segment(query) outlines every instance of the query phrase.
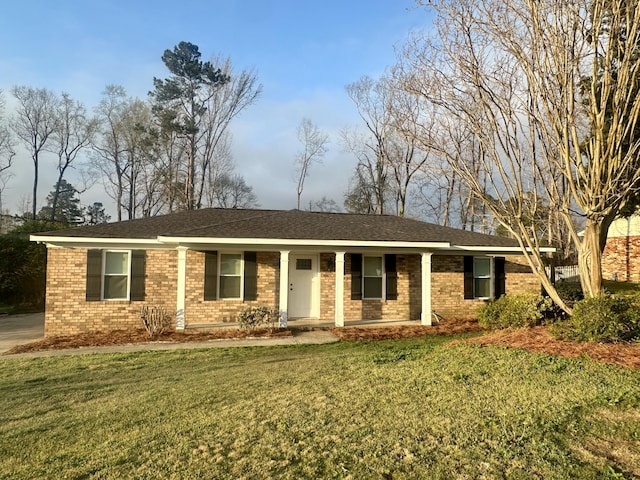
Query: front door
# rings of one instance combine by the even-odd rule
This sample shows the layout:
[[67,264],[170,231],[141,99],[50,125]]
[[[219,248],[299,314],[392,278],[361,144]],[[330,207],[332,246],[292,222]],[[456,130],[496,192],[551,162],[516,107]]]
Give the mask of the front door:
[[314,254],[305,255],[301,254],[294,254],[290,256],[289,269],[288,317],[292,318],[300,318],[319,317],[319,292],[318,257]]

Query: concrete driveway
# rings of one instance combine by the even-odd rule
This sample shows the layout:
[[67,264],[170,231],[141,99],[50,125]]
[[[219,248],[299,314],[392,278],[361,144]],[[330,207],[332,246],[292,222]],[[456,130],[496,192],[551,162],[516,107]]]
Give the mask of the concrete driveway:
[[44,338],[44,313],[42,313],[0,316],[0,355],[14,346],[42,339]]

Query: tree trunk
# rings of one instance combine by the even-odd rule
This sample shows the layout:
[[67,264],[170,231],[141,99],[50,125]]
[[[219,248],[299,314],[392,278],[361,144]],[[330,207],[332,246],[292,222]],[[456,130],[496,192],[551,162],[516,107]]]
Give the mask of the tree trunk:
[[588,218],[586,224],[584,231],[584,236],[578,254],[578,258],[581,286],[586,297],[589,298],[599,295],[602,291],[602,268],[601,261],[602,257],[601,242],[601,237],[602,225],[601,223]]
[[33,155],[34,169],[34,177],[33,188],[32,195],[33,193],[32,214],[32,219],[35,220],[37,211],[37,197],[38,175],[38,171],[39,163],[37,154]]

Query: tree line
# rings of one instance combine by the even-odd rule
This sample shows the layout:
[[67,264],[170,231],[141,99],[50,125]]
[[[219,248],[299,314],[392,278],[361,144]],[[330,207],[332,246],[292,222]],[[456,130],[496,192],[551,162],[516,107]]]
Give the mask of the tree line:
[[[361,119],[361,126],[343,129],[338,142],[357,160],[343,203],[348,212],[418,216],[445,225],[510,236],[517,240],[530,266],[554,301],[567,312],[572,311],[558,294],[545,268],[550,262],[578,261],[584,294],[590,298],[602,292],[601,258],[609,225],[616,217],[636,210],[640,185],[640,6],[629,0],[417,0],[418,5],[435,13],[434,29],[412,33],[392,66],[377,80],[365,76],[345,88]],[[252,206],[257,202],[251,190],[233,170],[229,150],[228,123],[261,94],[254,71],[233,74],[229,60],[202,62],[197,46],[183,42],[162,56],[171,76],[156,80],[147,102],[129,98],[122,87],[109,86],[97,110],[97,120],[85,119],[76,103],[67,101],[68,117],[84,119],[71,124],[76,136],[71,137],[55,117],[43,114],[54,103],[44,91],[18,87],[12,91],[20,103],[19,118],[43,118],[18,134],[15,123],[10,127],[31,150],[34,167],[34,206],[39,157],[44,145],[57,145],[59,179],[74,162],[80,149],[91,148],[93,166],[103,172],[109,194],[117,203],[117,219],[153,215],[160,212],[213,206]],[[329,138],[306,118],[297,129],[303,148],[293,161],[297,176],[297,208],[311,165],[324,157]],[[12,156],[9,128],[0,129],[0,173],[6,171]],[[311,209],[340,210],[335,200],[324,198]],[[556,246],[558,252],[553,260],[539,253],[542,245]],[[98,141],[87,140],[96,131]]]
[[[54,220],[59,216],[59,199],[70,191],[81,192],[97,181],[102,181],[107,194],[114,202],[117,220],[130,219],[178,210],[200,208],[204,206],[237,207],[255,206],[257,201],[252,189],[234,169],[230,148],[229,123],[241,112],[258,99],[262,88],[254,71],[246,70],[235,72],[229,58],[218,57],[210,61],[203,61],[198,46],[181,41],[174,49],[165,51],[162,59],[170,74],[166,79],[154,78],[154,88],[146,100],[130,97],[122,86],[108,84],[97,107],[90,112],[85,105],[65,93],[58,95],[48,89],[25,86],[12,87],[11,93],[17,104],[14,115],[0,125],[0,194],[10,180],[17,145],[22,145],[30,154],[33,166],[33,184],[30,217]],[[57,180],[46,206],[39,210],[40,200],[37,195],[42,160],[45,155],[57,158]],[[71,169],[77,171],[81,185],[73,187],[66,180]]]

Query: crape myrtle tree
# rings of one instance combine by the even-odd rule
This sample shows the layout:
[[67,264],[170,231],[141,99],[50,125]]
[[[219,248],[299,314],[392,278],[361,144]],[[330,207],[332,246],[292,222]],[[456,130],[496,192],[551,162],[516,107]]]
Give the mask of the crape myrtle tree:
[[234,74],[229,60],[202,61],[198,46],[188,42],[181,42],[171,50],[166,50],[161,58],[171,74],[170,78],[162,79],[154,78],[154,89],[150,94],[153,105],[153,110],[166,137],[173,135],[183,143],[180,176],[173,184],[183,186],[182,207],[189,210],[201,207],[207,187],[208,172],[216,158],[216,149],[223,137],[231,120],[245,108],[257,99],[261,91],[254,72],[244,71],[238,75]]
[[[572,0],[434,0],[426,3],[437,12],[436,35],[412,38],[405,52],[413,75],[406,88],[423,96],[436,106],[442,125],[462,124],[472,132],[481,149],[479,157],[487,176],[484,186],[468,167],[452,159],[458,175],[487,206],[495,218],[518,242],[530,266],[554,301],[569,313],[570,309],[560,298],[545,271],[545,260],[539,250],[544,240],[529,221],[539,207],[555,209],[561,217],[578,252],[581,284],[586,296],[591,297],[602,292],[601,254],[609,225],[640,185],[640,138],[635,134],[640,116],[640,96],[635,95],[640,77],[640,63],[637,58],[640,35],[640,6],[635,2],[620,0],[594,0],[583,2]],[[430,134],[420,135],[423,142],[435,148],[439,141]]]

